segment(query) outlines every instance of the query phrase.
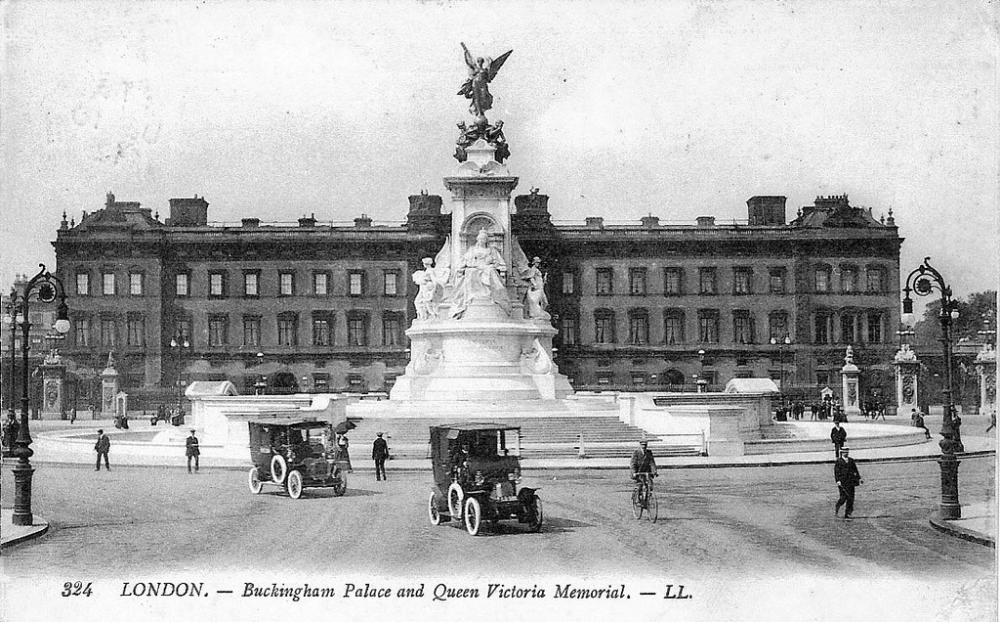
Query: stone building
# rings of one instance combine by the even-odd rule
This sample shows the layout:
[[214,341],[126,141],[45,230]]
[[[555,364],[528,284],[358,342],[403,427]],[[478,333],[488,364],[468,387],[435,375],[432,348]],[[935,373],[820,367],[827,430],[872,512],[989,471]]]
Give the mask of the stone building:
[[[845,346],[853,345],[864,389],[892,396],[890,367],[898,321],[900,236],[892,218],[877,221],[868,210],[850,206],[846,196],[821,197],[786,222],[784,197],[751,197],[746,221],[722,223],[707,215],[685,224],[666,223],[651,215],[634,224],[611,224],[596,216],[575,224],[553,223],[546,196],[535,191],[516,197],[511,227],[528,256],[540,256],[548,273],[547,292],[556,329],[556,361],[578,389],[693,389],[698,378],[714,389],[733,377],[769,376],[810,395],[826,384],[837,389]],[[110,193],[103,209],[85,215],[79,224],[63,222],[55,242],[59,275],[67,285],[73,327],[63,350],[73,373],[86,378],[99,371],[113,350],[126,389],[168,388],[193,379],[230,379],[244,391],[386,391],[409,360],[405,332],[414,316],[412,272],[440,249],[450,228],[439,195],[412,195],[405,223],[380,226],[364,215],[347,224],[321,223],[312,215],[280,226],[247,217],[238,224],[209,223],[207,201],[200,197],[171,199],[166,220],[135,203],[119,202]]]

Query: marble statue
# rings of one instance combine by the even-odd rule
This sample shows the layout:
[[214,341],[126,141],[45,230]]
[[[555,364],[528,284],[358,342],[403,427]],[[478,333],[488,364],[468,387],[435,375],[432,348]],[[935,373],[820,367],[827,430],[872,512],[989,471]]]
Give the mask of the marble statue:
[[499,252],[488,245],[488,235],[485,229],[480,229],[474,245],[470,246],[463,256],[461,265],[457,267],[453,292],[452,291],[450,317],[459,319],[476,298],[488,298],[498,305],[509,315],[511,308],[504,281],[507,267]]
[[458,93],[470,100],[470,113],[476,117],[477,121],[481,120],[485,123],[485,111],[492,109],[493,99],[488,86],[513,50],[511,50],[503,54],[495,60],[488,57],[479,57],[474,59],[464,43],[461,43],[464,53],[464,59],[469,71],[469,77],[462,86]]
[[414,303],[417,315],[417,319],[422,320],[438,319],[439,294],[442,284],[438,278],[431,258],[427,257],[422,260],[423,269],[415,272],[412,276],[412,280],[419,287]]
[[530,266],[521,275],[521,279],[527,284],[528,288],[525,298],[525,313],[529,319],[538,319],[547,320],[551,318],[550,314],[546,311],[548,302],[544,289],[546,276],[541,270],[541,261],[539,257],[534,257]]

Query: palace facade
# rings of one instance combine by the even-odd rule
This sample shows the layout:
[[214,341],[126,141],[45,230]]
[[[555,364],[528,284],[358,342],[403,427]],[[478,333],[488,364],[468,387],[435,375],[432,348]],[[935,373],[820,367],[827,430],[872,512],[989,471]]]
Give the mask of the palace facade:
[[[689,224],[666,223],[651,215],[634,224],[612,224],[597,216],[572,224],[552,222],[546,196],[536,191],[516,197],[512,228],[526,254],[542,258],[556,337],[556,361],[577,389],[635,389],[692,390],[700,384],[716,390],[732,377],[772,377],[789,391],[811,397],[827,384],[839,392],[839,371],[849,344],[863,373],[861,390],[887,398],[893,396],[891,366],[899,317],[899,234],[893,218],[875,219],[868,210],[850,206],[847,196],[819,197],[788,222],[784,196],[759,196],[748,199],[748,220],[730,223],[706,215]],[[311,216],[280,226],[245,217],[239,224],[210,223],[208,202],[202,197],[171,199],[165,221],[137,203],[118,201],[109,193],[105,206],[74,223],[63,220],[56,239],[57,271],[69,294],[72,328],[61,350],[73,378],[93,384],[113,351],[125,391],[168,390],[192,379],[231,380],[243,391],[385,391],[403,371],[409,355],[405,331],[414,317],[412,272],[441,248],[451,227],[439,195],[411,195],[406,221],[380,226],[364,215],[347,224],[321,223]],[[87,400],[92,389],[81,385],[77,399]]]

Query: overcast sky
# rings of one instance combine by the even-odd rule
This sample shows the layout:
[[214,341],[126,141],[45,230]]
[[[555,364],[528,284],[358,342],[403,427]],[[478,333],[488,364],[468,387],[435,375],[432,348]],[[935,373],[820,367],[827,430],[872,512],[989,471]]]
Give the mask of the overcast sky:
[[381,222],[404,220],[409,193],[445,193],[441,179],[454,169],[455,123],[467,117],[467,101],[455,94],[466,76],[460,40],[479,56],[514,51],[490,88],[496,98],[490,120],[503,119],[513,155],[507,164],[521,179],[517,194],[536,186],[549,195],[554,219],[581,221],[586,214],[613,220],[635,220],[648,213],[689,223],[698,215],[745,219],[747,198],[760,193],[789,196],[788,218],[818,195],[847,193],[853,205],[871,206],[876,217],[892,208],[904,238],[901,266],[904,275],[929,254],[959,295],[996,287],[998,275],[998,201],[997,14],[983,2],[873,2],[471,3],[19,2],[3,3],[2,176],[1,283],[54,258],[51,246],[63,210],[79,221],[81,210],[99,210],[109,189],[121,200],[138,201],[166,217],[169,197],[206,196],[212,221],[234,221],[250,216],[285,222],[311,212],[320,220],[348,220],[364,212]]

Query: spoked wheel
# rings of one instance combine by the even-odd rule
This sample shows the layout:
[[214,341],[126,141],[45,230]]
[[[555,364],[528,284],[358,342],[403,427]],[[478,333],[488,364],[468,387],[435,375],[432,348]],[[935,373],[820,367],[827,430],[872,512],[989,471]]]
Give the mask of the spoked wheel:
[[279,454],[277,454],[272,457],[270,465],[271,475],[272,481],[279,485],[284,484],[287,473],[287,463],[284,457]]
[[428,515],[432,525],[438,525],[442,522],[440,512],[437,505],[436,498],[436,493],[432,491],[429,498],[428,505]]
[[655,523],[658,517],[658,503],[654,492],[651,490],[647,492],[646,505],[646,515],[648,520]]
[[260,494],[262,490],[263,486],[257,467],[250,468],[248,475],[248,487],[253,494]]
[[534,516],[529,522],[529,529],[533,532],[540,532],[543,524],[543,509],[541,500],[536,496],[534,500]]
[[288,473],[286,485],[289,496],[293,499],[298,499],[301,497],[303,489],[301,473],[297,470],[293,470]]
[[643,507],[642,502],[641,490],[642,489],[638,488],[632,491],[632,512],[635,519],[640,519],[642,514]]
[[335,475],[339,478],[339,482],[333,486],[333,491],[335,496],[342,496],[346,493],[347,487],[347,479],[345,471],[341,471]]
[[478,500],[473,497],[466,499],[465,505],[464,520],[466,529],[469,534],[473,536],[477,536],[480,530],[482,517],[481,506]]
[[457,520],[462,518],[462,513],[464,492],[457,482],[453,482],[448,489],[448,506],[450,515]]

